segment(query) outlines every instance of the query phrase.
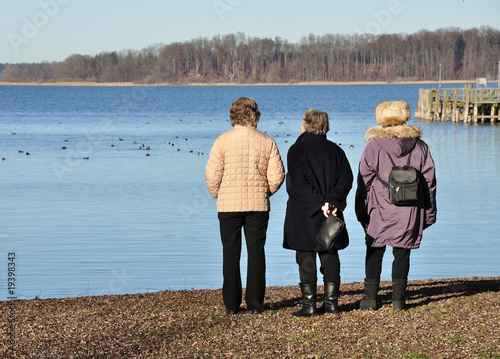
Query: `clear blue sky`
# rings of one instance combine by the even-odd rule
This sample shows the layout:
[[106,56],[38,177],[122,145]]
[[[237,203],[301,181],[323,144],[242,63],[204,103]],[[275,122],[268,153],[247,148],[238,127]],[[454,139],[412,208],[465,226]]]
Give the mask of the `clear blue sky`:
[[449,27],[458,27],[462,29],[478,28],[485,24],[500,30],[500,0],[494,0],[181,0],[1,0],[0,5],[0,63],[11,63],[53,61],[61,61],[72,54],[95,55],[103,51],[140,50],[151,45],[187,41],[200,37],[207,37],[242,32],[251,37],[280,37],[297,44],[301,38],[308,35],[371,33],[413,33],[423,29],[431,31]]

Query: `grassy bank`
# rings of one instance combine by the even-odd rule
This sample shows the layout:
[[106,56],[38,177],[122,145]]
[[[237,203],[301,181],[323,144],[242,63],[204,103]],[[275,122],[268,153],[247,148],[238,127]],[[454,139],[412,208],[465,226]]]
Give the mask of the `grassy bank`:
[[[0,334],[0,357],[37,358],[271,358],[500,358],[500,277],[488,278],[474,278],[415,281],[409,283],[408,299],[409,309],[403,312],[393,311],[390,302],[391,282],[382,282],[380,294],[382,307],[377,312],[359,311],[356,306],[362,295],[362,283],[342,283],[339,303],[343,311],[340,315],[330,314],[309,318],[294,318],[290,313],[300,307],[300,291],[298,286],[280,287],[268,287],[265,300],[270,309],[261,315],[252,315],[243,311],[235,316],[226,316],[220,290],[190,290],[128,295],[26,300],[16,302],[15,308],[11,302],[0,302],[1,321],[3,329]],[[13,333],[8,326],[8,313],[15,313],[16,328]],[[11,347],[11,335],[17,342]],[[317,290],[322,293],[322,286]]]

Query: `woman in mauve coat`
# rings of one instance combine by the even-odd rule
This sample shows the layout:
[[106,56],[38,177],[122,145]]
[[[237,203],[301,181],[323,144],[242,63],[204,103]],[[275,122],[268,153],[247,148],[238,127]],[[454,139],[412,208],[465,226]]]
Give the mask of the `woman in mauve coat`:
[[330,211],[342,219],[348,193],[352,187],[353,179],[352,171],[344,151],[338,145],[326,139],[326,134],[329,130],[329,120],[326,112],[315,109],[309,109],[302,118],[301,134],[296,141],[290,148],[287,155],[287,162],[286,187],[289,197],[287,204],[284,228],[284,239],[283,248],[296,250],[296,261],[299,266],[300,285],[302,293],[302,308],[291,313],[296,316],[312,316],[317,314],[316,301],[317,277],[316,256],[318,253],[321,263],[321,270],[324,276],[324,302],[319,311],[338,313],[339,309],[337,303],[340,281],[340,263],[337,249],[327,250],[315,240],[315,236],[328,215]]
[[[355,204],[357,218],[363,227],[366,234],[365,286],[363,299],[360,304],[360,309],[377,310],[377,300],[383,256],[387,245],[393,247],[392,284],[392,298],[394,310],[402,310],[405,306],[405,293],[410,264],[410,250],[419,248],[424,229],[436,222],[436,188],[435,165],[427,144],[420,139],[421,129],[417,126],[407,125],[406,122],[410,116],[408,105],[405,101],[384,102],[376,106],[376,120],[379,125],[369,128],[365,135],[367,142],[360,161]],[[377,176],[387,183],[392,166],[388,153],[392,158],[397,166],[405,166],[411,151],[411,163],[420,173],[420,195],[419,202],[409,206],[396,206],[390,202],[388,190]]]

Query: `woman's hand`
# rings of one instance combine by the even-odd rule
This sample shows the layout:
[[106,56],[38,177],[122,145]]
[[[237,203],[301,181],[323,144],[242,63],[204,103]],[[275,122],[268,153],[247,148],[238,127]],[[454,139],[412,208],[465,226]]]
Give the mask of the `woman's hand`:
[[324,214],[324,216],[328,218],[329,217],[329,213],[331,212],[333,216],[337,216],[337,208],[332,205],[331,205],[327,202],[325,202],[325,203],[321,208]]

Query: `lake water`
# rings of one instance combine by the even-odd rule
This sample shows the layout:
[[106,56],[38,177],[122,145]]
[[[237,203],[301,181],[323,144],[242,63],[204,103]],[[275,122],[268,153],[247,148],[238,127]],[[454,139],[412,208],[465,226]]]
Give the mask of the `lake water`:
[[[418,89],[432,85],[348,85],[339,86],[143,87],[0,87],[0,156],[6,159],[0,163],[0,301],[7,298],[8,253],[15,252],[16,296],[21,299],[133,293],[188,289],[216,289],[222,287],[221,248],[215,202],[205,188],[204,169],[210,149],[217,136],[231,128],[228,118],[230,104],[239,96],[251,96],[258,102],[262,115],[258,128],[274,137],[285,163],[287,150],[299,134],[301,117],[307,108],[314,107],[327,111],[331,117],[331,130],[327,137],[344,148],[355,174],[365,142],[363,136],[366,128],[375,124],[374,107],[383,100],[402,99],[408,101],[413,114],[418,100]],[[497,185],[500,174],[500,126],[422,122],[411,117],[408,123],[420,125],[437,166],[438,190],[438,222],[425,232],[421,248],[412,252],[410,280],[419,279],[500,275],[500,241],[499,234],[500,192]],[[295,285],[299,281],[294,252],[282,248],[282,227],[287,197],[284,185],[271,200],[272,207],[266,247],[268,285]],[[352,244],[341,253],[342,282],[362,281],[364,277],[364,235],[354,213],[355,182],[345,214]],[[389,250],[384,261],[382,280],[389,280],[392,254]],[[242,256],[242,275],[246,275],[245,249]]]

